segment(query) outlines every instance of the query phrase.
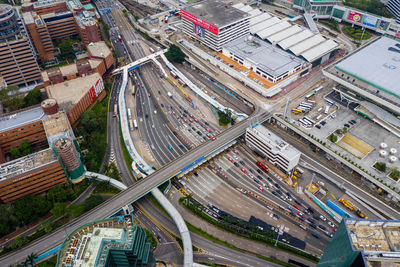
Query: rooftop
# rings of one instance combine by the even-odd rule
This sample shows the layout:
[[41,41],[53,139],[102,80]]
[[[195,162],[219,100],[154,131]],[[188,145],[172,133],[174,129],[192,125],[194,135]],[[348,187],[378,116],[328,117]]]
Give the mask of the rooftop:
[[275,134],[262,125],[259,125],[253,128],[249,128],[247,129],[252,131],[261,137],[265,142],[269,144],[272,148],[273,153],[278,154],[284,154],[285,158],[291,159],[295,158],[301,153],[295,148],[289,144],[280,137]]
[[44,113],[41,107],[38,107],[30,109],[21,112],[15,113],[11,115],[7,115],[2,117],[0,117],[0,131],[4,131],[12,129],[29,123],[41,120],[44,116]]
[[206,0],[194,5],[184,9],[187,12],[217,27],[222,27],[226,25],[230,24],[248,16],[247,12],[242,11],[227,4],[222,1],[212,0]]
[[84,77],[80,77],[57,84],[48,86],[46,88],[49,98],[55,98],[60,107],[67,111],[69,111],[75,104],[79,102],[82,97],[88,92],[90,88],[96,84],[96,83],[101,77],[97,72],[92,74]]
[[383,91],[400,99],[400,42],[386,37],[382,37],[377,40],[372,42],[353,54],[344,59],[334,67],[339,70],[358,79],[379,90]]
[[91,43],[87,46],[88,51],[92,58],[93,57],[97,57],[104,58],[108,56],[111,52],[111,51],[103,40],[99,42]]
[[363,252],[364,257],[375,256],[381,256],[385,255],[398,258],[400,257],[400,221],[374,220],[364,220],[351,218],[345,220],[346,228],[353,250],[358,250]]
[[104,219],[87,224],[77,229],[66,238],[60,250],[58,258],[58,266],[64,266],[67,264],[72,264],[72,266],[103,266],[105,262],[109,249],[125,249],[132,248],[136,225],[134,225],[131,216],[123,218],[123,217]]
[[273,76],[278,77],[295,68],[299,66],[304,63],[304,61],[286,52],[281,49],[261,40],[257,38],[247,36],[243,36],[225,45],[224,47],[239,57],[245,60],[251,61],[259,68],[263,70],[269,74]]
[[14,160],[5,163],[0,165],[0,182],[4,181],[4,180],[12,178],[20,174],[25,173],[32,170],[53,162],[57,160],[57,159],[51,148],[47,148],[49,149],[42,150]]
[[46,116],[42,121],[45,132],[48,140],[50,144],[60,136],[66,136],[70,137],[74,139],[74,136],[68,118],[65,113],[66,112],[59,111],[58,113],[51,115]]

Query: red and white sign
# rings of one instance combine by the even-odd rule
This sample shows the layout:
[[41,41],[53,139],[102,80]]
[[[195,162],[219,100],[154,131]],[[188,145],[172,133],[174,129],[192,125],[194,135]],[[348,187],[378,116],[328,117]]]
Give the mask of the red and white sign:
[[183,10],[181,10],[181,16],[198,25],[211,32],[217,35],[218,35],[218,27],[215,26],[187,12]]
[[89,94],[89,96],[92,103],[96,98],[97,97],[95,92],[94,87],[91,87],[88,92]]
[[348,20],[350,20],[356,22],[360,22],[361,20],[361,18],[362,14],[358,12],[354,11],[350,11],[349,13]]
[[88,92],[92,103],[104,89],[103,83],[102,79],[99,79],[96,83],[96,84],[91,87]]

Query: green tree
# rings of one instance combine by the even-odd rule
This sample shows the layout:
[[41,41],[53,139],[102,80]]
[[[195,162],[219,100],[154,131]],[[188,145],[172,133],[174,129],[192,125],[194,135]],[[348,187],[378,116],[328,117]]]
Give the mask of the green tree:
[[40,103],[42,98],[42,94],[38,88],[36,88],[32,90],[24,97],[24,106],[27,107],[38,104]]
[[10,86],[0,90],[0,100],[4,108],[8,108],[12,110],[17,110],[24,105],[24,103],[23,98],[21,93],[19,93],[19,88],[15,86]]
[[54,203],[54,205],[50,212],[52,213],[54,217],[58,217],[64,214],[65,214],[66,210],[66,203]]
[[103,200],[101,196],[97,195],[92,195],[84,201],[83,206],[84,206],[84,210],[85,212],[95,207],[103,202]]
[[75,41],[69,38],[68,38],[61,40],[62,41],[58,44],[58,48],[60,49],[60,54],[59,56],[61,60],[69,59],[73,59],[74,55],[73,47],[72,46],[74,42]]
[[96,117],[96,113],[92,110],[91,110],[83,113],[82,116],[81,123],[85,131],[89,134],[99,129],[99,123]]
[[53,203],[60,202],[64,202],[68,199],[68,195],[66,190],[63,187],[63,185],[59,185],[55,187],[54,187],[48,191],[47,196],[48,200],[52,201]]
[[18,148],[19,147],[13,147],[10,149],[10,153],[13,159],[16,159],[22,157],[20,156],[20,152]]
[[26,261],[29,265],[33,267],[34,266],[35,266],[34,260],[38,257],[37,254],[33,253],[31,253],[31,254],[27,256]]
[[173,62],[179,63],[183,63],[184,59],[185,61],[185,56],[186,56],[181,49],[177,46],[173,44],[169,47],[169,48],[165,55],[167,58],[169,60]]
[[84,211],[85,207],[82,205],[71,205],[69,208],[69,213],[70,213],[72,217],[76,218],[80,216]]
[[344,132],[342,133],[347,133],[348,132],[348,128],[347,127],[343,127],[342,131]]
[[18,147],[14,147],[10,149],[10,153],[14,160],[15,159],[31,154],[32,152],[33,154],[33,149],[30,144],[29,144],[27,140],[24,140]]
[[329,136],[330,141],[334,143],[336,143],[338,139],[338,137],[336,135],[332,134]]

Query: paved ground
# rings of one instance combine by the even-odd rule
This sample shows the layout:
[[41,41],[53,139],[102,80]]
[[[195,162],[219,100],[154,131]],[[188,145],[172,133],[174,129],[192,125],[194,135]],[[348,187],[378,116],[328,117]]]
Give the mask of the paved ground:
[[223,231],[208,223],[199,218],[191,213],[179,204],[178,199],[183,196],[174,188],[169,198],[174,205],[182,215],[186,221],[195,226],[201,229],[209,234],[219,238],[219,239],[230,243],[240,248],[247,250],[256,252],[266,256],[276,258],[282,261],[287,262],[289,258],[294,259],[310,266],[315,266],[315,264],[308,262],[308,261],[298,257],[290,255],[284,252],[262,244],[261,243],[253,242],[230,233]]

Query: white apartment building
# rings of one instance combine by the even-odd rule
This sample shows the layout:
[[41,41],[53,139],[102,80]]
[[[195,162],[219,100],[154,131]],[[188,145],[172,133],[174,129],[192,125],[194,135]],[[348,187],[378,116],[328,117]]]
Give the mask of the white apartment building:
[[265,127],[261,125],[259,125],[253,128],[247,128],[245,137],[246,143],[250,148],[257,151],[266,156],[269,162],[278,167],[282,170],[288,173],[297,166],[300,158],[301,152],[296,149],[290,145],[281,138],[273,133]]
[[181,15],[183,23],[183,32],[188,35],[201,42],[205,45],[216,51],[221,51],[223,45],[242,36],[250,34],[250,16],[248,13],[235,8],[221,1],[211,0],[207,0],[181,10]]

